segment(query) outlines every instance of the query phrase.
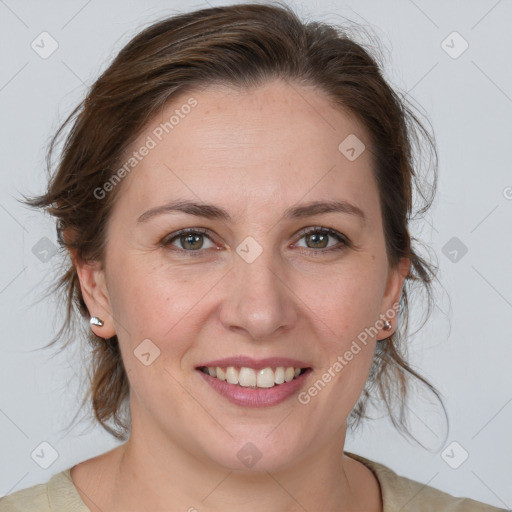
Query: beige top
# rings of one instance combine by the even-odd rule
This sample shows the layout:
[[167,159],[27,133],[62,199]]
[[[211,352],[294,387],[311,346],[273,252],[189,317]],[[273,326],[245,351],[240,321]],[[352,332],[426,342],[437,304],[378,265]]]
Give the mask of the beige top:
[[[398,475],[390,469],[382,464],[367,459],[353,453],[345,452],[346,455],[361,462],[371,469],[378,479],[381,489],[383,500],[383,512],[502,512],[507,510],[498,508],[466,498],[458,498],[436,489]],[[26,489],[20,490],[0,499],[0,512],[90,512],[89,508],[84,504],[72,480],[70,473],[71,467],[52,476],[47,484],[39,484]]]

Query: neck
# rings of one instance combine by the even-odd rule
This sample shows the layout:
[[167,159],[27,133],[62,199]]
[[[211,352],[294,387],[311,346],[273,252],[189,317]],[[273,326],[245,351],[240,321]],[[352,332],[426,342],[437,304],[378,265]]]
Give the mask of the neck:
[[349,475],[356,462],[342,454],[346,431],[338,431],[339,435],[314,454],[306,457],[285,468],[239,471],[221,467],[213,462],[201,459],[169,441],[161,432],[148,431],[147,426],[140,430],[133,424],[131,436],[128,442],[118,448],[117,467],[114,471],[112,505],[109,510],[168,510],[171,503],[174,510],[209,512],[236,510],[240,512],[263,510],[270,512],[292,512],[308,510],[327,510],[346,511],[353,510],[359,502],[356,496],[356,485]]

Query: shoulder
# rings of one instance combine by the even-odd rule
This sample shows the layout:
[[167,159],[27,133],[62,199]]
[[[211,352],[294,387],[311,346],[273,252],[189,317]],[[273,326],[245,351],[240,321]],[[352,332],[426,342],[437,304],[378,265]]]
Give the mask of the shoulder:
[[70,511],[79,512],[89,512],[89,510],[82,501],[74,485],[70,475],[70,468],[65,470],[52,476],[47,484],[38,484],[31,487],[14,492],[0,499],[0,512],[66,512]]
[[435,510],[441,512],[497,512],[506,510],[482,503],[468,498],[456,497],[427,485],[399,475],[383,464],[373,461],[352,453],[345,452],[346,455],[364,464],[372,470],[380,484],[384,508],[384,512],[425,512]]
[[47,492],[47,484],[38,484],[38,485],[17,491],[4,497],[0,498],[0,512],[13,512],[29,510],[38,511],[49,511],[51,510],[48,499]]

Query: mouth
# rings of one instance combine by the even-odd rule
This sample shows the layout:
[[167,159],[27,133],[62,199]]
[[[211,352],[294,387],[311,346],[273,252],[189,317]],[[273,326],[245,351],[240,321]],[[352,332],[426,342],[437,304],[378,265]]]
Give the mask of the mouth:
[[229,366],[225,367],[219,366],[201,366],[196,369],[216,379],[241,388],[266,389],[277,387],[297,379],[305,373],[311,371],[311,368],[307,367],[281,366],[260,368]]

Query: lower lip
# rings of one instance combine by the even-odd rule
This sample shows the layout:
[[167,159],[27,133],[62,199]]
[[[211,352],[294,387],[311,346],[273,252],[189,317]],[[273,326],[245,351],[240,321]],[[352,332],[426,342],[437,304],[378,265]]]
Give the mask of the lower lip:
[[236,405],[247,407],[267,407],[279,404],[298,392],[303,385],[307,376],[311,370],[308,369],[292,381],[277,385],[271,388],[251,388],[234,385],[211,376],[199,370],[197,370],[204,379],[213,389]]

